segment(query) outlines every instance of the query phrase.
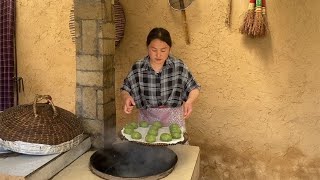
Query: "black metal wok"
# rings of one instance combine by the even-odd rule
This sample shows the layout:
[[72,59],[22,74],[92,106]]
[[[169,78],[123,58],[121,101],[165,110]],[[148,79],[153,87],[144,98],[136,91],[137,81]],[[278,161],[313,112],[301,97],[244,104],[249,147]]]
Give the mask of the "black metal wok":
[[159,179],[164,177],[171,173],[175,166],[178,160],[176,153],[166,147],[162,147],[148,146],[143,145],[132,142],[124,142],[122,143],[114,144],[112,148],[106,149],[102,149],[97,151],[91,156],[90,161],[90,168],[93,173],[105,179],[126,179],[124,178],[133,179]]

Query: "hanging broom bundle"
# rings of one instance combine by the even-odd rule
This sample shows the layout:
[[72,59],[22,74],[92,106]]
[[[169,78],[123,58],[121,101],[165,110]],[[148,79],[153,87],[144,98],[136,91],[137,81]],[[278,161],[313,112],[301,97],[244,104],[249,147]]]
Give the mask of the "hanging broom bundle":
[[262,0],[262,13],[264,21],[265,29],[265,35],[268,31],[268,24],[266,12],[266,0]]
[[262,0],[256,0],[256,5],[255,12],[254,21],[250,34],[251,34],[255,37],[260,37],[265,35],[266,33],[266,26],[264,18],[262,12]]
[[246,34],[252,36],[251,32],[254,23],[255,13],[255,0],[249,0],[248,10],[247,11],[244,18],[242,26],[241,25],[240,30],[241,34]]

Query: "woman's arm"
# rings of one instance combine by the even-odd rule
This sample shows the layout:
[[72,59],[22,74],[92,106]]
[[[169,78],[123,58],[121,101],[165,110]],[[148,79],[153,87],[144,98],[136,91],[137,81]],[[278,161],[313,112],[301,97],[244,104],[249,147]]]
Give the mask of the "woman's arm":
[[194,89],[190,91],[187,101],[184,104],[184,118],[186,119],[191,115],[192,109],[192,105],[198,97],[200,93],[199,89],[197,88]]
[[130,114],[131,113],[133,108],[135,105],[134,99],[130,95],[127,91],[123,90],[121,92],[121,96],[123,100],[124,106],[124,108],[123,109],[126,114]]

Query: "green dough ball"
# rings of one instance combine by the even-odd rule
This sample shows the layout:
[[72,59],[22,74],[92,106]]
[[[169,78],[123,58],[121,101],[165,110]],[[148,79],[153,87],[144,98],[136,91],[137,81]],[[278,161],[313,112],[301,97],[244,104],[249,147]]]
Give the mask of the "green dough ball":
[[135,131],[131,133],[131,138],[134,139],[141,139],[142,137],[141,133]]
[[155,126],[159,127],[160,129],[162,127],[162,123],[159,121],[155,121],[155,123],[154,121],[152,125]]
[[124,131],[125,134],[131,135],[132,133],[133,131],[134,133],[134,129],[129,128],[125,128]]
[[127,129],[134,129],[134,127],[130,124],[126,124],[124,128]]
[[149,130],[153,129],[158,131],[159,127],[154,125],[153,125],[151,126],[150,126]]
[[161,141],[168,142],[172,140],[172,138],[171,134],[167,133],[163,133],[162,135],[161,133],[160,139]]
[[149,129],[148,134],[151,135],[157,136],[158,134],[158,130],[154,129]]
[[147,136],[146,134],[145,141],[151,143],[156,141],[156,136],[154,135],[148,134]]
[[147,128],[149,126],[148,122],[144,121],[142,121],[139,123],[140,127]]
[[174,133],[180,133],[181,135],[181,131],[182,132],[180,128],[173,128],[171,129],[170,130],[171,134]]
[[130,124],[132,125],[134,129],[137,129],[138,128],[138,124],[135,122],[131,122]]
[[176,123],[174,123],[170,125],[169,127],[170,131],[172,128],[179,128],[180,130],[180,126]]
[[171,133],[172,138],[175,139],[180,139],[181,137],[181,133]]

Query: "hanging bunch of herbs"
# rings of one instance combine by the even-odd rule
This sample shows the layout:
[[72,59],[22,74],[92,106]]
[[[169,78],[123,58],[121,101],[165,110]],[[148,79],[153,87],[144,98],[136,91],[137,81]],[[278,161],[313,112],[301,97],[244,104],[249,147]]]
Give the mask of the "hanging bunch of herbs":
[[242,26],[240,28],[240,32],[254,38],[257,37],[261,37],[265,36],[268,30],[266,15],[266,0],[249,0],[249,4],[248,9],[245,15]]

